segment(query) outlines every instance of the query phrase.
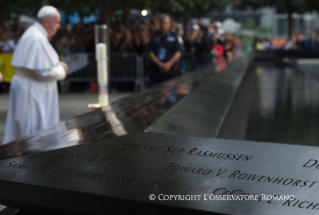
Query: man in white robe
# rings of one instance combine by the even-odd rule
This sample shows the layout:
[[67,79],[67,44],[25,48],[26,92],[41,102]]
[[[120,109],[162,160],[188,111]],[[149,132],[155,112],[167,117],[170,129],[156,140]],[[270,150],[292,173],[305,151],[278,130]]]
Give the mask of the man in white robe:
[[56,8],[49,6],[44,6],[39,11],[37,15],[38,21],[28,28],[19,41],[16,47],[11,63],[16,69],[15,74],[12,80],[10,88],[9,104],[3,143],[4,144],[33,133],[39,130],[51,127],[60,122],[59,115],[58,95],[57,86],[57,80],[62,80],[66,77],[67,66],[64,62],[60,62],[58,55],[48,40],[52,38],[60,27],[60,15]]

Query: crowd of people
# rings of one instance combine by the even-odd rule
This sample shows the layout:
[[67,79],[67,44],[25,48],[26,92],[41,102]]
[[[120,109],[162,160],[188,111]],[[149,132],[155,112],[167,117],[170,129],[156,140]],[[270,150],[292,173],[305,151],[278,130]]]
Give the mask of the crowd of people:
[[300,33],[296,35],[282,47],[285,49],[293,49],[312,50],[319,50],[319,38],[316,32],[313,32],[309,35],[305,35]]
[[[215,55],[219,54],[227,57],[231,57],[234,55],[239,37],[233,39],[231,33],[224,33],[220,22],[216,22],[213,20],[207,24],[203,24],[201,20],[194,22],[189,21],[184,26],[173,19],[171,25],[171,32],[176,33],[178,37],[178,40],[182,47],[183,51],[188,52],[196,53],[196,49],[199,49],[202,36],[207,33],[217,46],[217,43],[223,47],[224,53],[220,48],[216,48]],[[141,55],[145,49],[144,48],[147,44],[152,34],[160,29],[159,19],[152,19],[148,21],[140,21],[130,22],[125,25],[117,21],[113,23],[111,38],[112,50],[115,52],[135,52]],[[210,51],[214,49],[212,45]]]
[[[182,50],[184,52],[192,53],[197,56],[204,50],[200,49],[202,36],[207,33],[213,42],[212,43],[209,51],[216,60],[221,57],[230,58],[234,57],[237,44],[241,41],[239,36],[234,37],[229,33],[223,31],[221,23],[213,20],[207,24],[203,24],[201,20],[194,22],[190,21],[183,25],[172,18],[170,31],[177,34],[179,43],[181,44]],[[110,38],[111,52],[132,52],[142,56],[146,51],[146,47],[150,39],[152,34],[160,30],[160,22],[159,18],[154,18],[150,20],[132,20],[125,24],[124,24],[118,19],[115,18],[111,23],[111,29]],[[95,52],[94,29],[94,25],[97,23],[89,23],[84,25],[78,24],[70,28],[67,23],[58,33],[52,42],[59,54],[67,54],[77,52],[86,52],[91,53]]]
[[286,50],[292,50],[290,49],[299,50],[319,50],[319,37],[316,32],[312,32],[311,34],[295,33],[297,34],[293,35],[292,39],[286,41],[281,45],[279,45],[279,47],[274,44],[274,39],[263,39],[256,37],[254,39],[253,44],[253,48],[256,50],[260,51],[267,50],[271,50],[280,48]]
[[[204,25],[201,20],[194,22],[190,21],[183,25],[174,19],[172,21],[170,30],[178,35],[178,39],[183,49],[183,51],[195,53],[201,38],[204,30],[209,34],[217,47],[215,50],[215,54],[223,55],[226,57],[231,57],[235,54],[236,45],[240,38],[238,37],[232,38],[231,34],[223,31],[221,27],[221,23],[213,20],[209,23]],[[119,19],[115,18],[111,23],[111,28],[112,30],[110,35],[111,49],[112,52],[134,52],[140,55],[144,53],[147,44],[152,34],[160,29],[159,18],[154,18],[150,20],[132,20],[125,24],[121,23]],[[94,25],[98,23],[91,23],[83,24],[79,23],[71,27],[68,23],[64,23],[59,31],[55,36],[51,42],[54,47],[60,55],[65,55],[78,52],[95,52],[94,29]],[[12,53],[21,35],[26,29],[27,25],[21,25],[18,21],[13,24],[0,26],[0,53]],[[217,45],[217,44],[221,45],[222,49]]]
[[[178,39],[181,44],[184,51],[196,54],[196,49],[203,34],[201,29],[206,28],[208,33],[212,38],[214,42],[214,46],[213,55],[223,56],[226,58],[233,58],[237,45],[241,41],[239,36],[233,36],[228,32],[224,32],[222,28],[222,24],[213,20],[209,23],[203,24],[201,20],[195,22],[189,21],[183,25],[177,22],[174,18],[171,24],[171,31],[178,35]],[[115,17],[111,23],[111,30],[110,39],[112,52],[133,52],[140,55],[145,52],[145,48],[152,34],[160,29],[159,18],[154,18],[150,20],[132,20],[125,24],[120,21],[120,19]],[[71,27],[68,23],[64,23],[59,31],[51,42],[54,47],[60,55],[67,55],[71,53],[82,52],[95,52],[94,29],[95,22],[84,24],[79,23]],[[279,48],[288,49],[301,49],[310,50],[319,49],[319,37],[315,31],[310,34],[305,34],[301,33],[294,35],[292,39],[287,41],[280,48],[274,45],[273,39],[264,39],[255,37],[252,45],[254,50],[270,50]],[[0,53],[12,53],[20,37],[28,26],[17,21],[7,25],[4,24],[0,25]]]
[[262,51],[263,50],[271,50],[273,49],[273,45],[272,40],[268,39],[262,39],[258,37],[255,37],[252,45],[254,50]]
[[[169,31],[175,35],[180,46],[180,51],[182,54],[186,53],[192,56],[192,62],[179,61],[179,73],[190,71],[198,67],[209,63],[224,61],[225,58],[232,60],[236,53],[236,49],[240,41],[240,37],[231,35],[233,34],[223,31],[221,22],[216,22],[212,19],[209,23],[205,23],[201,20],[193,21],[189,21],[183,24],[170,17],[170,23]],[[110,40],[110,51],[114,53],[127,53],[125,52],[135,53],[141,56],[148,56],[149,52],[149,45],[152,35],[161,30],[161,17],[155,18],[148,20],[131,20],[124,24],[118,17],[114,17],[111,22],[109,38]],[[84,24],[79,23],[71,26],[69,23],[63,23],[57,33],[50,41],[52,45],[60,56],[66,56],[72,53],[77,53],[81,52],[90,53],[95,53],[95,35],[94,26],[99,23],[98,21]],[[0,53],[12,53],[22,34],[29,26],[16,21],[13,24],[0,26]],[[145,68],[145,76],[149,78],[151,66]],[[226,67],[224,62],[222,67],[216,69],[221,70]]]

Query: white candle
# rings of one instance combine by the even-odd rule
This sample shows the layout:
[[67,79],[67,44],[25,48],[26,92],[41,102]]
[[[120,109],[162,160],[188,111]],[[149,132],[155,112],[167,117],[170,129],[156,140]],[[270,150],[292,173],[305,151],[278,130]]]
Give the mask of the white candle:
[[97,59],[106,59],[106,44],[102,43],[98,43],[96,46],[97,52]]
[[106,65],[107,59],[106,48],[106,44],[102,43],[98,43],[96,46],[96,56],[98,73],[99,93],[99,102],[102,107],[105,106],[109,105],[109,103],[107,85],[108,80],[107,79],[108,76],[107,71],[107,63]]
[[107,61],[106,54],[106,44],[102,43],[98,43],[96,46],[96,58],[98,65],[98,80],[99,84],[107,84],[107,72],[106,59]]

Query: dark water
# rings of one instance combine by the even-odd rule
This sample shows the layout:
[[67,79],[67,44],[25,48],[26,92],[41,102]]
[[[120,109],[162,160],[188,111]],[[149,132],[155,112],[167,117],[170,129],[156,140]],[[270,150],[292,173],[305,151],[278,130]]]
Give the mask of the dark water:
[[247,106],[249,109],[246,138],[246,140],[286,143],[304,145],[319,145],[319,81],[314,78],[310,75],[282,65],[268,64],[255,64],[251,71],[251,91],[246,95],[250,94],[250,102]]

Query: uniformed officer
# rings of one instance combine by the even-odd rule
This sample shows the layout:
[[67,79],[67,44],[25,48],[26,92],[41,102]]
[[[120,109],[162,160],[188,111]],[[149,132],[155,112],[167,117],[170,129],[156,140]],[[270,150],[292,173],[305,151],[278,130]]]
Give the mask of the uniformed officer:
[[196,48],[196,55],[200,66],[203,66],[207,64],[212,63],[212,57],[211,52],[213,48],[213,40],[212,36],[208,33],[208,29],[207,26],[203,25],[200,26],[201,32],[201,38],[197,41]]
[[170,31],[171,23],[169,15],[163,14],[160,19],[160,31],[153,33],[147,46],[146,49],[151,61],[150,71],[149,72],[149,76],[151,84],[154,84],[168,80],[172,78],[176,77],[181,74],[178,62],[182,54],[182,48],[177,38],[177,35]]

